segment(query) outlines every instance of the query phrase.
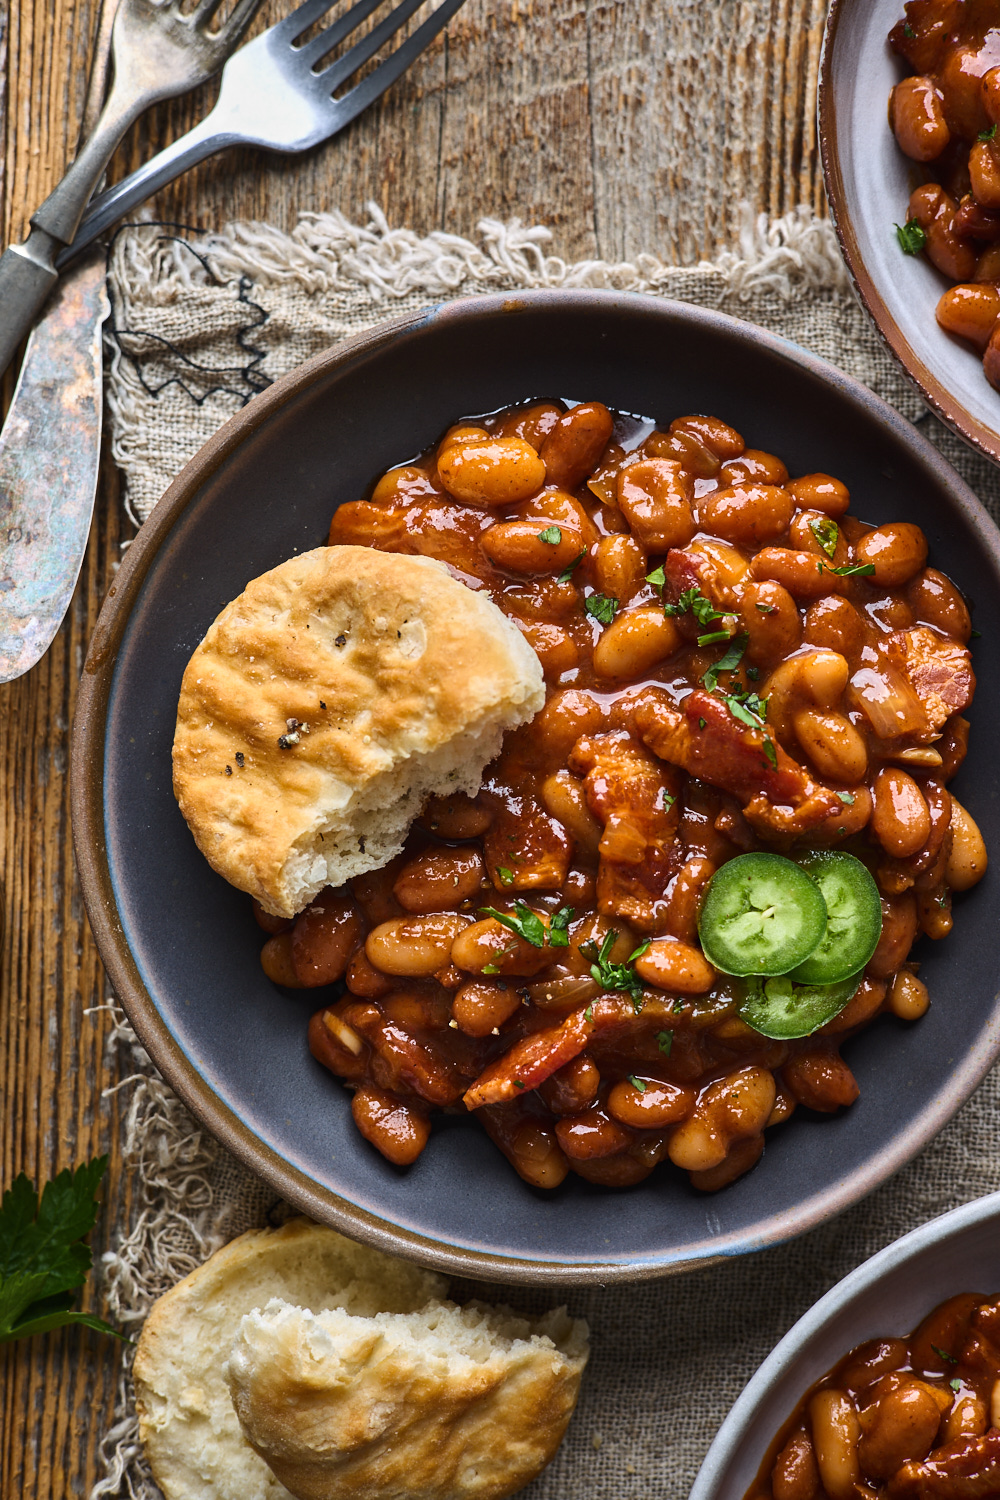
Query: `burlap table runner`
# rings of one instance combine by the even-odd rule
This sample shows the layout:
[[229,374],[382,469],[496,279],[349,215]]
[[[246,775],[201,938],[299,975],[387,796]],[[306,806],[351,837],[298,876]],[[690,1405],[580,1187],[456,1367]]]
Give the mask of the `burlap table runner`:
[[[239,225],[199,241],[167,226],[145,226],[120,233],[112,249],[109,401],[113,453],[126,478],[128,506],[141,521],[180,468],[222,422],[276,377],[348,333],[446,298],[530,286],[608,286],[700,303],[756,322],[839,365],[887,398],[938,446],[1000,518],[1000,474],[939,426],[892,364],[850,292],[831,229],[804,209],[775,225],[747,220],[738,248],[715,264],[676,269],[647,256],[633,264],[565,263],[549,253],[547,230],[483,221],[476,242],[438,233],[425,239],[389,227],[374,207],[364,229],[335,214],[305,215],[291,236],[261,225]],[[657,1284],[573,1290],[564,1300],[592,1326],[593,1354],[576,1417],[556,1461],[524,1494],[527,1500],[626,1500],[633,1496],[682,1500],[717,1427],[749,1376],[788,1327],[839,1278],[898,1235],[954,1206],[1000,1188],[1000,1071],[995,1071],[938,1139],[888,1184],[841,1218],[786,1246]],[[123,1024],[114,1039],[130,1049],[135,1066],[118,1088],[131,1091],[125,1154],[136,1179],[138,1210],[104,1267],[110,1311],[126,1327],[137,1329],[152,1300],[235,1233],[282,1217],[283,1205],[198,1127],[156,1073]],[[104,1444],[108,1473],[91,1494],[159,1500],[137,1447],[127,1368],[123,1367],[116,1421]],[[523,1311],[538,1311],[555,1300],[538,1291],[454,1282],[451,1294],[504,1300]]]

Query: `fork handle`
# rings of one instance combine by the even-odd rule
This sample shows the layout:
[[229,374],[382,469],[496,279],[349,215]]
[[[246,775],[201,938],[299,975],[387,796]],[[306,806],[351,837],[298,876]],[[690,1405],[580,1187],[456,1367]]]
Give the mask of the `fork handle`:
[[60,271],[116,221],[184,172],[225,147],[241,143],[242,137],[213,119],[214,111],[201,122],[119,183],[99,194],[91,201],[71,245],[57,255],[56,264]]

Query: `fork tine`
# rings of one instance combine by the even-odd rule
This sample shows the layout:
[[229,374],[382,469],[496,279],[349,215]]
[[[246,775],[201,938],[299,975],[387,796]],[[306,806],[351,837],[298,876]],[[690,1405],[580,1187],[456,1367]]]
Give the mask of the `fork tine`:
[[296,49],[296,57],[303,65],[310,66],[321,58],[361,24],[382,2],[382,0],[359,0],[353,7],[328,28],[300,48]]
[[410,66],[465,2],[465,0],[444,0],[439,7],[398,49],[337,103],[339,117],[337,129],[341,129],[384,93]]
[[326,13],[332,9],[337,0],[303,0],[296,10],[284,19],[275,23],[270,29],[271,34],[277,39],[291,43]]
[[424,0],[400,0],[393,10],[369,33],[355,44],[342,56],[319,74],[324,86],[332,94],[341,83],[345,81],[378,51],[382,46],[422,4]]

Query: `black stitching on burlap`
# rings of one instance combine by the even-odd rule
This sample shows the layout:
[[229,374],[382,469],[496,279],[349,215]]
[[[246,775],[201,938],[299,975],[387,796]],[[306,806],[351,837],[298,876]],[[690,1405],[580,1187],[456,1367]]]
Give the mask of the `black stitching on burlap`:
[[[250,297],[253,279],[243,274],[239,279],[237,300],[256,315],[253,320],[237,328],[234,333],[235,345],[248,359],[235,359],[231,366],[207,366],[195,361],[174,343],[141,327],[130,328],[119,323],[111,280],[107,283],[111,311],[106,331],[135,370],[142,388],[155,399],[172,386],[180,390],[198,407],[216,393],[232,394],[244,405],[274,382],[261,368],[268,351],[249,341],[269,319],[270,314]],[[109,265],[112,248],[119,235],[128,229],[153,227],[183,232],[160,235],[160,242],[171,241],[184,247],[208,274],[212,275],[207,257],[197,252],[181,233],[198,234],[203,232],[193,226],[156,221],[123,224],[117,229],[108,250]],[[163,360],[164,352],[172,355],[181,368],[179,372],[159,381],[150,373],[156,354]],[[200,373],[215,383],[198,382],[192,377]]]

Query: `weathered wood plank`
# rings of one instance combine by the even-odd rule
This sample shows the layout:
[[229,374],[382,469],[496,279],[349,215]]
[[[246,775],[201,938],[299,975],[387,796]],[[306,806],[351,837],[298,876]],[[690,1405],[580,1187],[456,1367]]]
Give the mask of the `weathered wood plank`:
[[[733,241],[742,198],[774,215],[802,201],[820,204],[813,99],[825,0],[469,0],[447,33],[393,91],[332,144],[293,161],[245,151],[206,164],[161,194],[152,209],[172,221],[210,228],[236,217],[264,219],[291,228],[299,209],[339,208],[355,218],[373,198],[394,223],[467,234],[482,216],[547,222],[555,231],[554,250],[567,257],[629,258],[644,250],[690,263]],[[99,1150],[112,1153],[105,1208],[92,1240],[97,1255],[108,1245],[129,1193],[120,1153],[121,1104],[100,1094],[119,1077],[119,1060],[106,1057],[107,1015],[83,1015],[103,997],[100,968],[80,905],[70,849],[67,778],[69,729],[84,648],[124,537],[113,474],[105,464],[94,531],[69,619],[45,659],[27,678],[0,691],[0,871],[5,887],[6,930],[0,963],[0,1182],[6,1186],[20,1169],[42,1178]],[[72,157],[83,103],[98,0],[17,0],[0,13],[0,65],[2,228],[5,242],[23,235],[28,218]],[[98,1473],[97,1449],[113,1400],[117,1351],[96,1336],[74,1332],[4,1349],[0,1358],[0,1496],[8,1500],[55,1500],[86,1494]],[[211,85],[192,98],[162,106],[137,125],[112,166],[119,176],[197,120],[214,96]],[[291,0],[272,0],[262,25],[291,9]]]

